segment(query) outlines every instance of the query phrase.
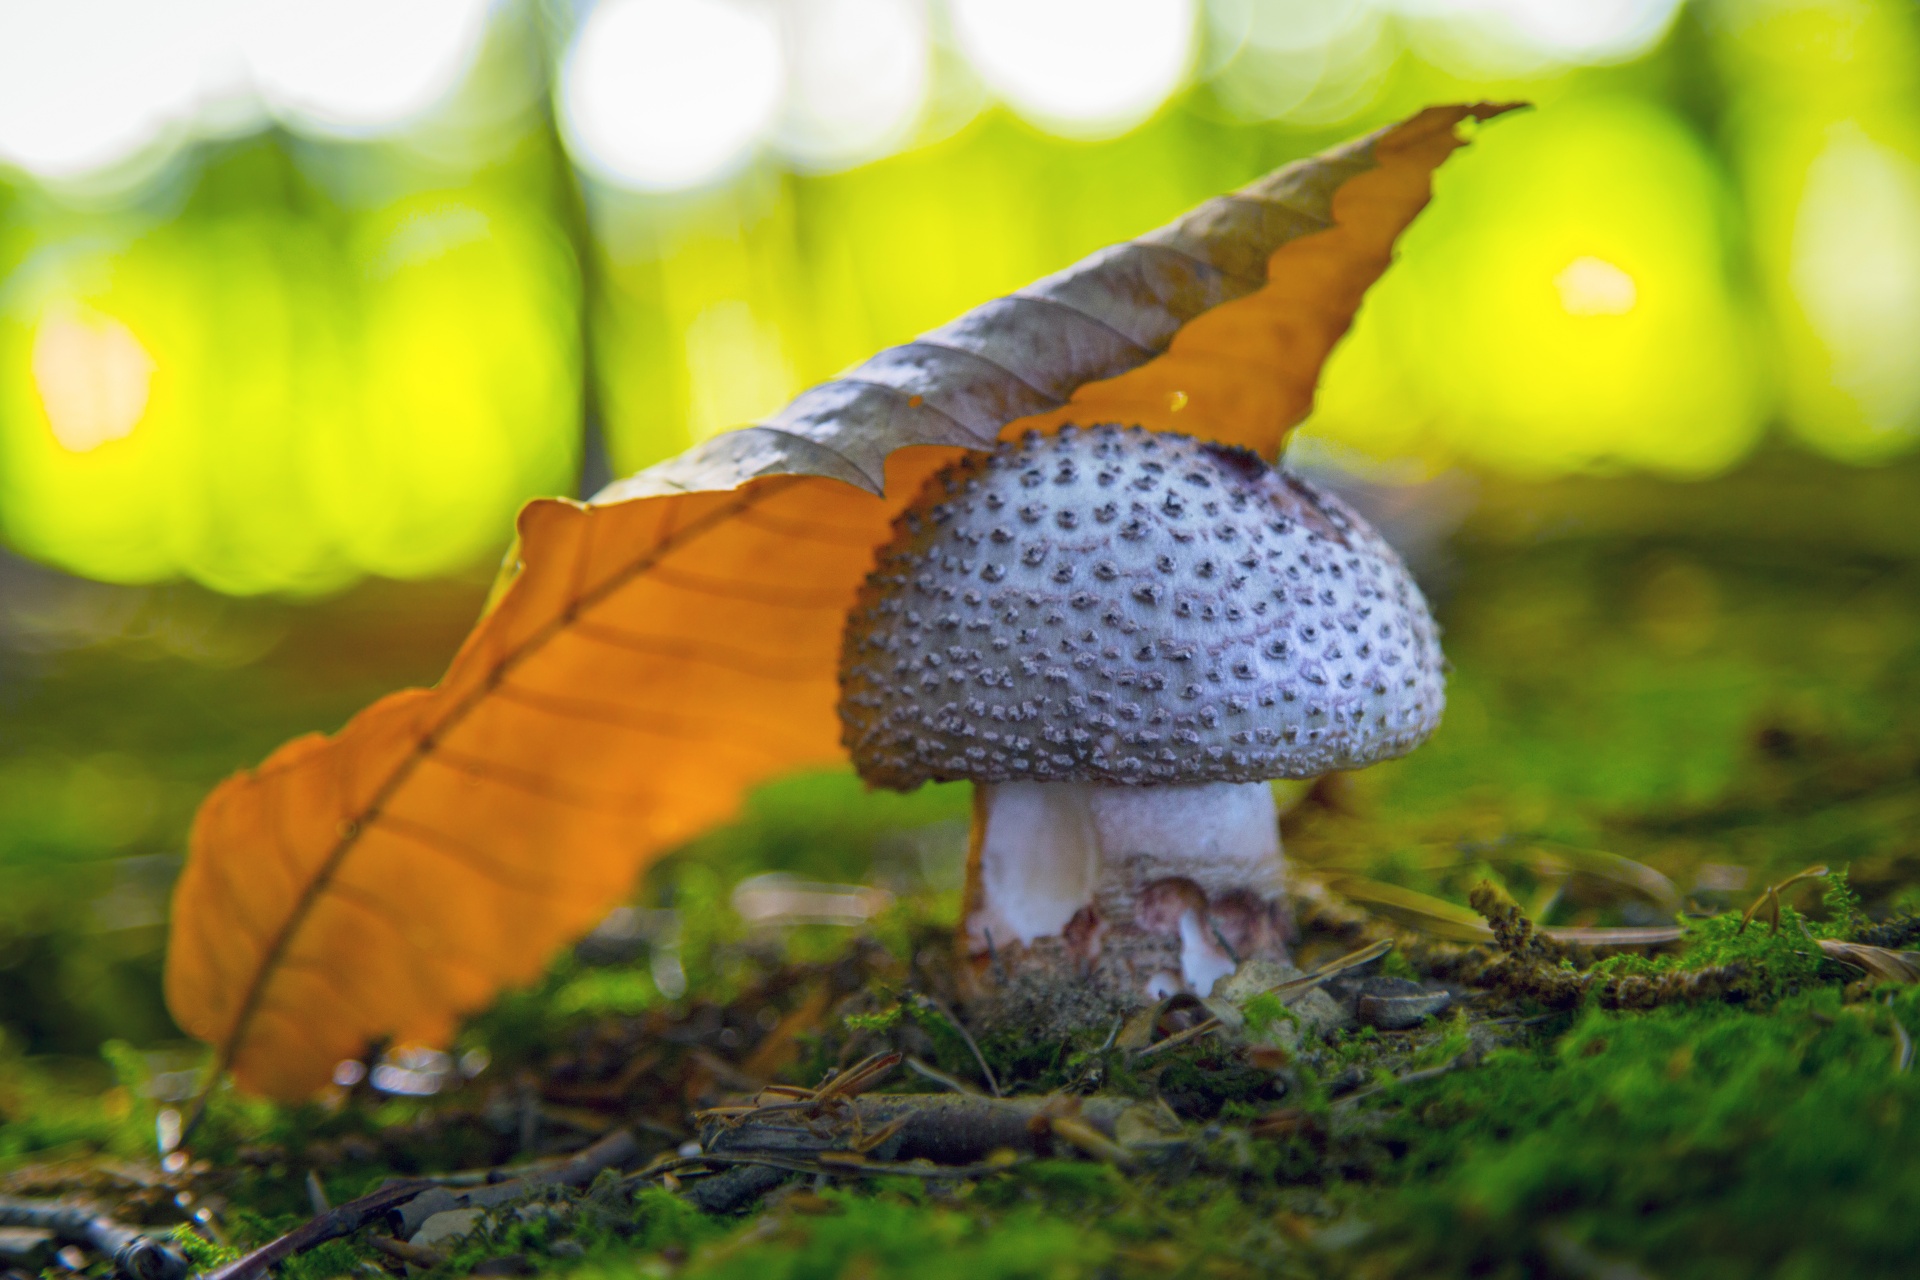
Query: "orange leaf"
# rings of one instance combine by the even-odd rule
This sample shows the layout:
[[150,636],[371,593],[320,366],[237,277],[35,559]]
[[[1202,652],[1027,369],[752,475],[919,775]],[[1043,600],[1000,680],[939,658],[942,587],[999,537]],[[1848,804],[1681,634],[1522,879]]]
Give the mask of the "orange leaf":
[[200,809],[176,898],[166,988],[173,1013],[247,1089],[289,1099],[310,1094],[375,1038],[444,1044],[461,1016],[538,973],[556,948],[592,927],[658,853],[732,814],[748,788],[784,772],[841,761],[835,677],[843,618],[894,515],[937,468],[1004,432],[1066,420],[1139,422],[1277,451],[1283,432],[1305,413],[1321,363],[1427,194],[1430,173],[1456,145],[1454,126],[1502,107],[1441,107],[1207,204],[1168,228],[1106,251],[805,392],[772,420],[719,437],[605,490],[590,504],[538,500],[521,512],[516,566],[439,685],[382,699],[332,737],[305,736],[218,787]]

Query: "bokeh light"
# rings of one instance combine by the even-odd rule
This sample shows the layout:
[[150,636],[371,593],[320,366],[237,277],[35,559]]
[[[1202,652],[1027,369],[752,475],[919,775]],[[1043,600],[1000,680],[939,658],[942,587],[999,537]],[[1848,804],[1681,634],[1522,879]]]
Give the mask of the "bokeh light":
[[409,578],[461,568],[498,548],[518,501],[568,486],[577,458],[578,386],[572,317],[579,294],[567,248],[542,222],[511,206],[418,196],[353,218],[344,242],[303,224],[253,214],[161,228],[124,243],[81,241],[47,247],[10,280],[0,310],[0,526],[10,543],[53,564],[96,578],[134,583],[183,575],[231,593],[324,591],[367,573]]
[[1151,114],[1179,87],[1192,58],[1197,15],[1192,0],[950,0],[956,36],[988,84],[1020,112],[1065,134],[1101,136],[1123,131]]
[[[366,572],[417,577],[492,557],[522,496],[574,489],[583,441],[597,438],[623,473],[770,412],[803,387],[1316,147],[1447,97],[1529,98],[1537,112],[1496,122],[1440,175],[1440,193],[1339,349],[1302,444],[1386,476],[1461,466],[1537,474],[1636,467],[1695,476],[1736,464],[1771,430],[1820,453],[1868,464],[1920,446],[1920,22],[1903,0],[572,0],[68,0],[0,6],[0,526],[11,547],[77,572],[127,582],[185,575],[234,593],[326,591]],[[583,378],[598,412],[581,421]]]
[[1247,120],[1285,120],[1305,124],[1331,123],[1354,117],[1378,95],[1400,49],[1395,31],[1384,10],[1360,0],[1217,0],[1207,8],[1207,33],[1213,59],[1219,64],[1212,90],[1234,117]]
[[131,434],[146,412],[154,364],[150,355],[126,326],[110,316],[88,315],[70,307],[45,314],[33,334],[31,353],[32,381],[51,433],[59,445],[72,453],[84,453]]
[[809,171],[837,169],[887,154],[910,136],[928,93],[932,55],[926,6],[918,0],[793,0],[785,10],[789,93],[775,135],[781,152]]
[[1869,460],[1898,451],[1920,437],[1920,360],[1915,359],[1914,335],[1920,332],[1920,164],[1912,153],[1874,141],[1855,125],[1836,125],[1806,169],[1804,191],[1795,211],[1787,271],[1792,291],[1811,338],[1788,385],[1794,422],[1801,434],[1843,456]]
[[711,182],[742,163],[775,120],[785,85],[778,29],[767,10],[733,0],[601,0],[584,23],[566,60],[560,90],[561,115],[574,157],[597,176],[616,184],[644,189],[673,189]]
[[46,179],[76,180],[142,157],[154,158],[197,133],[228,134],[252,128],[270,112],[305,132],[363,137],[403,127],[445,101],[472,66],[493,9],[492,0],[62,0],[56,3],[10,0],[0,6],[0,159]]
[[164,5],[132,0],[61,0],[57,3],[14,0],[0,5],[0,160],[48,178],[70,178],[127,160],[191,118],[201,91],[202,52],[218,19],[211,0]]
[[1630,465],[1676,475],[1708,475],[1738,461],[1760,435],[1766,407],[1755,331],[1729,284],[1725,191],[1700,142],[1674,116],[1642,102],[1601,99],[1563,102],[1490,129],[1436,183],[1441,198],[1405,240],[1405,262],[1376,287],[1348,344],[1335,354],[1312,426],[1313,436],[1381,457],[1420,452],[1530,474]]
[[382,131],[425,113],[453,90],[473,61],[486,26],[490,0],[252,0],[238,26],[240,52],[262,97],[281,115],[312,131],[353,135]]

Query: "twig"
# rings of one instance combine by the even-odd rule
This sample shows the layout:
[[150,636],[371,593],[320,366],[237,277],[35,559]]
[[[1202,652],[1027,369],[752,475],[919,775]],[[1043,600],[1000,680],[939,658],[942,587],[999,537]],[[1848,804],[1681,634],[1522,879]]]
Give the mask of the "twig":
[[[1290,1003],[1333,977],[1372,962],[1390,951],[1394,945],[1392,939],[1382,939],[1332,961],[1305,975],[1276,985],[1265,992],[1279,997],[1283,1003]],[[1221,1021],[1218,1017],[1210,1017],[1195,1025],[1136,1051],[1133,1060],[1138,1061],[1164,1050],[1184,1044],[1219,1028]]]
[[185,1280],[192,1264],[176,1247],[150,1238],[138,1230],[99,1214],[93,1207],[70,1201],[35,1201],[0,1197],[0,1226],[36,1228],[50,1232],[62,1243],[85,1246],[109,1258],[119,1273],[134,1280]]
[[1392,1081],[1363,1088],[1336,1100],[1332,1105],[1345,1106],[1393,1087],[1419,1083],[1438,1078],[1469,1065],[1471,1054],[1463,1053],[1439,1066],[1413,1071],[1397,1077]]
[[1893,1018],[1892,1027],[1896,1044],[1895,1067],[1896,1074],[1905,1074],[1910,1071],[1915,1057],[1915,1047],[1913,1039],[1897,1016]]
[[1290,1003],[1290,997],[1297,997],[1339,975],[1369,963],[1387,954],[1394,946],[1393,939],[1381,939],[1369,945],[1332,960],[1309,973],[1270,988],[1268,993],[1280,996],[1285,1003]]
[[935,997],[923,995],[919,998],[946,1019],[959,1034],[971,1052],[980,1068],[991,1095],[996,1098],[1003,1096],[997,1080],[977,1042],[957,1016]]
[[204,1280],[255,1280],[281,1261],[331,1240],[351,1234],[430,1189],[432,1184],[421,1179],[393,1183],[316,1216],[301,1226],[254,1251],[205,1275]]
[[897,1052],[873,1054],[845,1071],[831,1077],[814,1090],[810,1098],[817,1104],[841,1097],[849,1097],[864,1092],[901,1063],[903,1055]]
[[830,1160],[767,1152],[739,1152],[733,1153],[680,1158],[663,1167],[649,1171],[650,1176],[705,1164],[757,1166],[801,1173],[840,1177],[907,1176],[934,1179],[979,1177],[1005,1171],[1026,1161],[1027,1157],[1015,1156],[1010,1159],[981,1161],[965,1165],[942,1165],[923,1159],[907,1161],[886,1161],[846,1158]]
[[491,1208],[526,1198],[545,1186],[586,1186],[604,1169],[625,1165],[637,1157],[640,1150],[632,1132],[622,1127],[560,1163],[511,1181],[488,1185],[457,1193],[434,1184],[395,1208],[395,1234],[410,1238],[433,1214],[459,1208]]
[[1222,1021],[1217,1017],[1210,1017],[1194,1025],[1164,1038],[1135,1052],[1133,1060],[1137,1062],[1160,1052],[1189,1042],[1220,1027]]

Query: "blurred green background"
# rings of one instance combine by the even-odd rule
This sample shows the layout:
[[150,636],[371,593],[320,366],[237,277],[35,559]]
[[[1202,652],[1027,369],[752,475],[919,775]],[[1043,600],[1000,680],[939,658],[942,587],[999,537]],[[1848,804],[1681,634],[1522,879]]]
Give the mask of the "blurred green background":
[[[11,1051],[87,1053],[109,1035],[150,1044],[175,1036],[157,994],[166,899],[195,801],[220,775],[402,683],[432,681],[473,617],[521,500],[597,486],[774,409],[807,384],[1287,161],[1440,100],[1527,98],[1538,109],[1491,124],[1439,176],[1436,199],[1339,351],[1292,457],[1352,493],[1402,545],[1440,601],[1458,671],[1447,728],[1425,753],[1363,779],[1371,839],[1386,860],[1435,841],[1547,838],[1613,848],[1721,885],[1729,867],[1858,861],[1887,895],[1920,870],[1914,696],[1920,693],[1920,469],[1920,75],[1920,18],[1901,0],[341,0],[0,0],[0,539],[0,1016]],[[952,832],[955,796],[876,807],[843,778],[763,796],[730,844],[740,865],[859,879],[900,860],[888,828]]]

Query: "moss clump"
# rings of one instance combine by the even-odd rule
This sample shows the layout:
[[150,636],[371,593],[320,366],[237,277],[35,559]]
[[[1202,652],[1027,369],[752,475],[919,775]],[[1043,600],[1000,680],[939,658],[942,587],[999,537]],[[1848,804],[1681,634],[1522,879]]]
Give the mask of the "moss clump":
[[1413,1273],[1529,1275],[1565,1236],[1608,1255],[1645,1262],[1667,1277],[1908,1275],[1920,1240],[1920,1166],[1910,1156],[1920,1137],[1920,1078],[1895,1072],[1894,1020],[1920,1027],[1920,998],[1910,991],[1887,1005],[1844,1007],[1836,990],[1786,998],[1765,1018],[1715,1004],[1629,1015],[1592,1010],[1551,1046],[1493,1055],[1480,1069],[1413,1090],[1386,1129],[1410,1153],[1394,1173],[1401,1189],[1390,1201],[1388,1238],[1377,1251]]

